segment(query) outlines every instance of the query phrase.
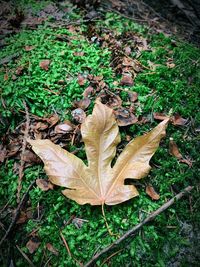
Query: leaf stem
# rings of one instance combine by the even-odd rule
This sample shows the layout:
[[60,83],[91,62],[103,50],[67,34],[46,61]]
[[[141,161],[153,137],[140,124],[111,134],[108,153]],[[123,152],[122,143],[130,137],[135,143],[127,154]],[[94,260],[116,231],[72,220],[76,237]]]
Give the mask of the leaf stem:
[[102,213],[104,220],[104,221],[106,225],[106,227],[108,231],[110,236],[117,236],[119,239],[119,235],[118,234],[114,234],[111,230],[107,221],[105,213],[104,204],[103,202],[101,206],[102,208]]

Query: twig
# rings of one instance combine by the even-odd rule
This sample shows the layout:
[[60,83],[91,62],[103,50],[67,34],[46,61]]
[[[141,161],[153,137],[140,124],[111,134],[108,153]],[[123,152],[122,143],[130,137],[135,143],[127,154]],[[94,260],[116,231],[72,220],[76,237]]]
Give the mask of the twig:
[[94,263],[103,255],[116,247],[125,240],[129,237],[133,236],[146,224],[151,221],[158,215],[163,212],[172,205],[178,200],[182,198],[185,194],[190,192],[194,187],[192,186],[188,186],[181,192],[164,204],[159,208],[148,216],[148,217],[128,231],[118,239],[115,241],[110,245],[101,250],[101,251],[94,256],[93,256],[91,260],[84,265],[84,267],[87,267],[94,266]]
[[68,253],[70,257],[72,257],[71,252],[67,243],[67,242],[64,237],[61,231],[60,230],[60,235],[65,246]]
[[16,245],[17,248],[22,255],[27,261],[31,267],[35,267],[35,266],[31,261],[27,255],[22,251],[18,245]]
[[32,189],[35,184],[35,179],[30,185],[27,190],[26,192],[23,196],[16,210],[15,214],[11,223],[5,234],[1,240],[0,243],[0,247],[4,241],[9,235],[13,229],[19,216],[20,212],[21,209],[27,200],[28,195],[30,190]]
[[20,194],[22,186],[22,180],[24,175],[23,170],[24,170],[25,162],[23,158],[25,151],[27,143],[28,135],[29,131],[30,119],[28,109],[26,104],[24,100],[23,103],[25,108],[26,114],[26,122],[24,134],[22,146],[21,157],[20,155],[21,162],[20,160],[19,174],[17,190],[17,203],[21,202],[20,201]]

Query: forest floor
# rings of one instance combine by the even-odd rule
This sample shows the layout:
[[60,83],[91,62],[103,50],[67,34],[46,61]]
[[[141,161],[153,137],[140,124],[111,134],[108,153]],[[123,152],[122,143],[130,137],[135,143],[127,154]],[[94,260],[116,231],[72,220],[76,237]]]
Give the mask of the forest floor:
[[[132,5],[127,8],[128,1],[106,1],[96,9],[79,7],[68,1],[17,1],[4,3],[1,7],[0,31],[1,35],[0,44],[0,77],[1,81],[0,92],[0,180],[0,266],[83,266],[96,254],[141,221],[175,195],[188,186],[194,186],[193,191],[141,229],[134,238],[129,238],[128,242],[119,246],[113,251],[98,259],[96,266],[178,266],[198,266],[200,258],[199,240],[200,236],[199,160],[200,114],[198,110],[200,103],[199,91],[200,85],[200,50],[197,44],[196,29],[189,33],[189,25],[187,21],[185,28],[168,20],[141,1],[131,1]],[[86,162],[86,156],[80,130],[85,117],[91,113],[97,96],[105,104],[114,110],[119,125],[122,142],[117,148],[117,156],[130,140],[149,131],[170,113],[172,119],[167,129],[167,134],[150,163],[152,168],[149,175],[140,181],[128,181],[136,186],[140,195],[132,200],[113,206],[105,206],[105,213],[110,229],[118,236],[109,236],[100,206],[80,205],[62,195],[61,188],[52,185],[44,171],[42,162],[32,151],[27,138],[48,139],[66,149]],[[149,187],[157,192],[156,197],[147,191]]]

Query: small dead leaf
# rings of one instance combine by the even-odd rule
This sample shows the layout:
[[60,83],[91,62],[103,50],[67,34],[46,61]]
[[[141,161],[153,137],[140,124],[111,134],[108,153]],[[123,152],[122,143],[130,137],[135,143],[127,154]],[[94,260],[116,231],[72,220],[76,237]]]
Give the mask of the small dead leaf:
[[18,66],[15,72],[16,75],[19,76],[23,74],[24,68],[23,66]]
[[4,74],[4,81],[7,81],[9,78],[8,74],[6,74],[8,73]]
[[53,188],[53,184],[47,180],[43,179],[36,179],[36,183],[39,188],[43,191],[48,191],[49,189],[52,190]]
[[83,161],[71,153],[54,144],[48,140],[29,140],[33,150],[38,154],[45,164],[45,169],[52,183],[66,188],[63,192],[64,195],[82,205],[88,203],[92,205],[103,205],[101,204],[114,205],[123,202],[137,196],[139,193],[134,185],[124,185],[125,178],[136,179],[140,179],[147,175],[150,169],[149,161],[157,149],[161,139],[165,134],[165,130],[168,124],[168,120],[163,121],[147,134],[140,136],[129,142],[114,164],[111,168],[111,163],[116,153],[116,147],[120,141],[119,128],[114,116],[113,110],[104,105],[97,100],[92,114],[87,117],[81,126],[81,130],[82,138],[84,142],[87,156],[88,165],[85,165]]
[[21,157],[22,160],[27,163],[39,163],[41,162],[39,157],[37,156],[36,155],[36,154],[29,150],[25,150],[22,156]]
[[0,144],[0,162],[3,163],[6,157],[7,152],[6,149],[7,148],[2,147],[4,146]]
[[178,159],[182,159],[183,157],[181,153],[180,153],[177,145],[174,141],[173,138],[170,138],[169,146],[169,150],[170,154]]
[[40,68],[41,68],[46,71],[50,70],[49,69],[49,66],[51,62],[50,60],[42,60],[39,64]]
[[131,48],[128,46],[127,46],[124,48],[125,54],[129,56],[131,53]]
[[74,56],[84,56],[85,53],[83,52],[74,52],[74,54],[73,52]]
[[151,200],[156,200],[160,199],[159,193],[158,195],[152,185],[147,185],[146,187],[146,191],[147,195],[148,195],[153,199]]
[[81,87],[82,86],[84,85],[86,81],[84,77],[80,74],[78,74],[78,83]]
[[155,112],[154,114],[153,112],[153,115],[154,119],[158,120],[162,120],[160,121],[168,119],[170,117],[162,113]]
[[132,86],[134,84],[132,76],[128,75],[123,75],[122,80],[121,78],[120,84],[123,85]]
[[82,100],[78,101],[74,101],[73,104],[76,108],[80,108],[84,110],[90,105],[91,101],[88,97],[83,98]]
[[67,120],[63,122],[64,123],[59,124],[55,127],[54,132],[56,134],[63,134],[73,131],[74,127],[74,125],[69,121]]
[[131,112],[130,111],[130,110],[124,108],[120,108],[115,111],[114,111],[116,119],[117,119],[117,122],[119,126],[125,126],[137,123],[138,121],[137,117]]
[[33,254],[38,248],[41,242],[39,241],[38,237],[33,237],[27,242],[26,246],[30,253]]
[[36,46],[26,46],[25,45],[24,50],[28,52],[29,51],[33,50],[35,47]]
[[48,119],[47,117],[47,122],[51,125],[49,127],[51,128],[52,127],[58,123],[59,119],[58,115],[56,114],[51,115]]
[[71,113],[74,120],[79,123],[83,123],[86,117],[86,115],[84,111],[80,108],[78,108],[74,110],[73,109],[72,113]]
[[58,250],[53,247],[50,243],[47,243],[46,246],[47,249],[55,255],[58,256],[59,254]]
[[174,141],[173,138],[170,138],[169,147],[169,151],[171,155],[177,158],[179,162],[187,164],[190,167],[192,167],[192,161],[189,159],[183,157],[179,150],[177,145]]
[[91,95],[93,95],[95,91],[93,87],[91,86],[90,86],[86,88],[83,93],[83,97],[86,98]]
[[130,101],[133,103],[137,101],[138,99],[138,93],[137,92],[133,92],[129,91],[128,93]]
[[178,125],[182,126],[186,124],[188,121],[188,119],[186,119],[182,118],[179,114],[175,114],[172,118],[172,124],[174,125]]
[[121,98],[117,95],[113,93],[108,90],[106,90],[101,93],[100,92],[99,98],[100,98],[102,103],[107,105],[108,107],[113,108],[121,107],[122,103],[122,102]]

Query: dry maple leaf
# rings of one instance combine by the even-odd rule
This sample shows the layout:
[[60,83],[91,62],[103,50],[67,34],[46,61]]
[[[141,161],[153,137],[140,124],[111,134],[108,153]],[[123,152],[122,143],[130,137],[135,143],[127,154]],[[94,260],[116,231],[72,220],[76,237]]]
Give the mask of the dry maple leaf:
[[52,183],[67,188],[63,192],[64,195],[80,204],[103,205],[104,203],[108,205],[115,205],[135,197],[139,194],[135,186],[131,185],[124,185],[125,178],[139,179],[147,175],[150,169],[149,161],[155,152],[159,145],[160,140],[165,134],[165,130],[167,126],[168,120],[163,121],[151,131],[143,136],[137,137],[128,144],[118,158],[113,168],[111,163],[116,153],[116,147],[120,141],[119,129],[112,110],[97,100],[92,114],[87,117],[81,127],[81,131],[87,155],[88,165],[85,165],[82,160],[48,140],[29,140],[33,150],[42,159],[45,164],[45,169]]

